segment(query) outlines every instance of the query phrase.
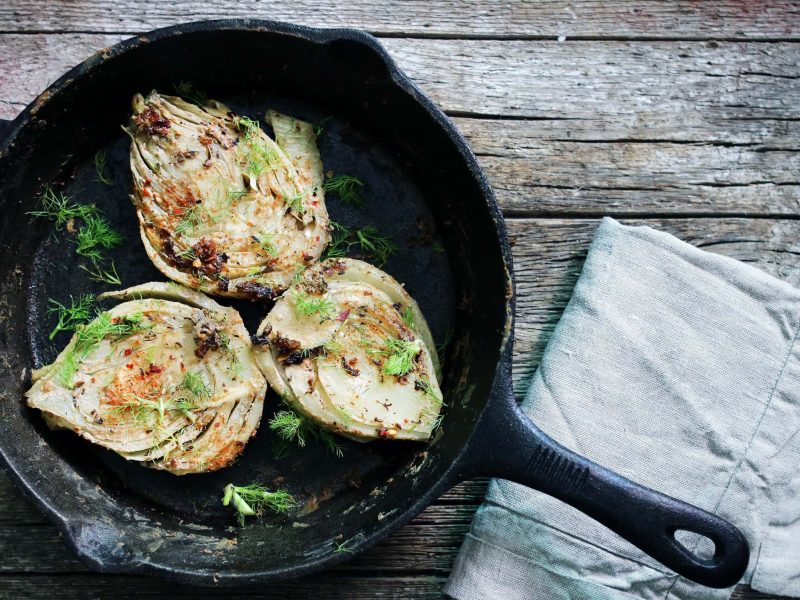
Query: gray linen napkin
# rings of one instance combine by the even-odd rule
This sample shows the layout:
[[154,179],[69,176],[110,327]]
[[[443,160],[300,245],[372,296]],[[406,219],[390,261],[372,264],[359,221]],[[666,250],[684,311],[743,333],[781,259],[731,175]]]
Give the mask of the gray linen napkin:
[[[800,343],[795,343],[800,327],[800,291],[758,270],[731,259],[708,253],[648,227],[626,227],[609,218],[601,221],[576,288],[546,350],[524,404],[524,411],[547,433],[570,448],[634,480],[723,516],[744,530],[751,547],[751,561],[744,582],[766,593],[800,596]],[[675,575],[613,533],[567,505],[525,487],[502,480],[493,480],[458,556],[445,591],[459,600],[514,599],[726,599],[733,591],[707,589]]]

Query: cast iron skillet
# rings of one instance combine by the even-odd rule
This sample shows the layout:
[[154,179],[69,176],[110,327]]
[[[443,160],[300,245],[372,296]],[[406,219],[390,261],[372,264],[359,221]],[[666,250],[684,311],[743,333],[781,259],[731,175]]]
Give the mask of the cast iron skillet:
[[[314,29],[266,21],[232,20],[186,24],[156,31],[102,50],[61,78],[12,121],[0,153],[0,208],[2,212],[0,272],[0,318],[3,322],[0,381],[5,401],[0,404],[0,451],[10,475],[56,524],[86,564],[99,571],[147,573],[196,584],[235,584],[293,577],[338,563],[376,543],[409,520],[456,482],[482,474],[507,478],[555,496],[603,523],[675,572],[712,588],[734,585],[746,569],[749,549],[740,531],[717,516],[635,484],[563,448],[536,428],[517,408],[510,383],[514,299],[512,269],[504,224],[494,197],[467,144],[439,109],[402,74],[378,42],[366,33],[347,29]],[[128,143],[119,127],[127,118],[132,94],[156,88],[168,92],[182,79],[252,116],[272,106],[313,121],[332,116],[319,143],[326,168],[363,178],[369,202],[365,211],[353,211],[330,198],[332,218],[353,225],[372,223],[399,242],[403,250],[385,266],[419,301],[438,339],[455,332],[446,353],[444,386],[448,408],[441,430],[429,444],[397,443],[348,444],[343,460],[312,444],[277,460],[271,452],[271,433],[264,423],[237,464],[220,472],[179,478],[133,465],[66,432],[52,432],[20,400],[30,383],[30,369],[51,361],[68,336],[48,342],[47,298],[66,299],[70,294],[103,289],[80,270],[69,235],[50,236],[51,227],[27,217],[44,185],[55,185],[83,202],[97,202],[129,242],[113,254],[125,285],[163,279],[146,258],[136,231],[127,164]],[[245,484],[255,480],[286,487],[305,503],[303,509],[290,517],[268,516],[238,529],[219,499],[227,482]],[[702,534],[715,543],[714,557],[702,560],[674,539],[677,529]],[[102,148],[114,186],[94,182],[92,157]],[[236,302],[252,331],[267,307]],[[271,393],[265,408],[265,421],[278,406]]]

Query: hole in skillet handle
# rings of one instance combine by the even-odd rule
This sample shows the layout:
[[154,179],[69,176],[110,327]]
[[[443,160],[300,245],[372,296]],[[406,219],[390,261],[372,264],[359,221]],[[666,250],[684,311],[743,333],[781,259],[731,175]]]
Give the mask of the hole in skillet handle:
[[712,539],[685,529],[677,529],[671,533],[678,544],[700,560],[708,561],[713,559],[716,554],[717,549],[716,545]]
[[[501,477],[543,492],[576,508],[622,537],[680,576],[712,588],[725,588],[735,585],[745,573],[749,560],[749,544],[740,530],[719,516],[631,481],[563,447],[540,430],[518,408],[512,394],[509,369],[505,382],[495,380],[494,395],[503,394],[491,399],[481,417],[466,453],[464,475]],[[713,543],[714,552],[709,558],[704,550],[699,554],[697,535]]]

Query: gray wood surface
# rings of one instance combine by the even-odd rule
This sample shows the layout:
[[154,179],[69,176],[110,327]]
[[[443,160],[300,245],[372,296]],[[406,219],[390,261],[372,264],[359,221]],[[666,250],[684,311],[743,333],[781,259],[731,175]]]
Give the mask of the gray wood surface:
[[[309,25],[362,27],[378,35],[401,66],[446,110],[469,139],[496,190],[506,216],[515,259],[519,299],[514,354],[516,390],[521,395],[570,294],[599,218],[605,215],[666,230],[698,246],[751,263],[795,285],[800,285],[800,100],[800,4],[793,2],[744,3],[739,1],[650,3],[602,2],[402,2],[300,0],[295,2],[95,0],[90,2],[13,0],[0,4],[0,118],[12,118],[56,77],[94,52],[132,34],[180,22],[208,18],[253,17],[289,20]],[[392,538],[338,569],[302,580],[239,593],[169,586],[148,578],[91,574],[66,550],[53,527],[0,474],[0,594],[4,597],[67,598],[217,597],[294,598],[437,598],[486,485],[482,480],[459,485]],[[740,586],[735,599],[773,598]]]

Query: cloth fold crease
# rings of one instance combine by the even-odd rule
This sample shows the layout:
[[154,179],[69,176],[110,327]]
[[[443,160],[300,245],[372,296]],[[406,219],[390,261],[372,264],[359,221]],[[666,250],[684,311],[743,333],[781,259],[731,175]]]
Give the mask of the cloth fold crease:
[[[715,513],[739,526],[751,545],[751,560],[743,582],[762,592],[800,597],[800,343],[800,290],[739,261],[707,252],[647,227],[629,227],[607,218],[601,222],[570,301],[547,346],[522,407],[548,436],[633,480]],[[606,528],[571,507],[529,488],[503,480],[493,480],[456,560],[444,592],[459,600],[497,599],[720,600],[729,598],[733,588],[714,591],[677,576]],[[690,549],[699,536],[688,536]]]

